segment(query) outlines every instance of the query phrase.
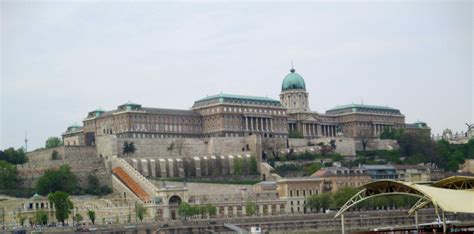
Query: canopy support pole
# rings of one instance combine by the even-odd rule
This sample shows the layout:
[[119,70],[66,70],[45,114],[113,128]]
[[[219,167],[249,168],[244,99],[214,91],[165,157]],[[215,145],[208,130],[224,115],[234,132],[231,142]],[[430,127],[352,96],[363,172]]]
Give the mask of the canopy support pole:
[[447,229],[446,224],[446,219],[444,210],[442,210],[443,225],[443,233],[446,233]]
[[416,229],[418,232],[419,228],[418,215],[417,211],[416,210],[415,213],[415,223]]
[[341,227],[342,229],[341,233],[344,234],[345,234],[344,219],[344,214],[341,214]]

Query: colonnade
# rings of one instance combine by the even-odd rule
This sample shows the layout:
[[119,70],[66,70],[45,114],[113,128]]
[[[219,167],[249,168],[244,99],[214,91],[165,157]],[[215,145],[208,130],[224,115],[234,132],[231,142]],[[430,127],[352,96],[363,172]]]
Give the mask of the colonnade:
[[392,125],[382,124],[373,124],[373,132],[375,137],[379,136],[384,130],[386,128],[392,129],[393,126]]
[[273,122],[272,118],[262,117],[258,117],[244,116],[244,121],[245,131],[260,131],[273,132]]
[[335,137],[337,133],[337,126],[335,125],[323,125],[312,123],[302,123],[302,131],[304,136],[309,137]]

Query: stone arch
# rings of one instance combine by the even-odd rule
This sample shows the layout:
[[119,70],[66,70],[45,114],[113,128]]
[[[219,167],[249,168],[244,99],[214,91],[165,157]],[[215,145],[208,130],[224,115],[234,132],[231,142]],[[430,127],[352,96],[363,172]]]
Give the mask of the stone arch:
[[178,195],[172,195],[168,200],[169,205],[171,206],[176,205],[180,205],[182,201],[182,198]]

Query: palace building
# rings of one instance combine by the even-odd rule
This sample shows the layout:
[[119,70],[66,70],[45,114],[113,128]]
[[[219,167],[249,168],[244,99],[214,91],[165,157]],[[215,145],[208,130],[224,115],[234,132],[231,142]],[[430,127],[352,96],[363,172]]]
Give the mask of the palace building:
[[94,145],[96,137],[107,135],[130,138],[191,138],[248,136],[254,134],[258,134],[265,138],[286,138],[293,135],[306,138],[331,137],[341,136],[350,137],[377,137],[386,128],[404,128],[411,132],[417,131],[429,134],[430,130],[426,123],[406,124],[404,115],[397,109],[388,107],[358,104],[352,104],[335,107],[323,113],[312,112],[309,107],[309,97],[303,77],[292,68],[283,80],[281,89],[280,100],[265,97],[221,94],[206,97],[195,101],[191,109],[185,110],[144,107],[139,104],[128,102],[119,106],[114,110],[107,111],[99,108],[88,113],[81,126],[75,125],[68,127],[66,132],[62,134],[65,145]]

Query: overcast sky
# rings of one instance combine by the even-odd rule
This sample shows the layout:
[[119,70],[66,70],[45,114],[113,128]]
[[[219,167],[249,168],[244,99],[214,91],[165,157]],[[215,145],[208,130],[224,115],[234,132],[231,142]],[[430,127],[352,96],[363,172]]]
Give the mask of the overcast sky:
[[456,131],[466,130],[465,122],[473,123],[473,6],[472,1],[393,1],[381,3],[354,1],[335,2],[277,3],[270,2],[250,3],[174,3],[126,2],[118,3],[82,1],[69,3],[1,1],[1,129],[0,148],[23,146],[24,132],[28,132],[29,150],[43,146],[48,136],[60,136],[70,124],[82,122],[88,112],[99,107],[110,110],[130,100],[148,107],[189,109],[194,101],[207,95],[225,93],[272,97],[278,100],[283,77],[288,73],[293,59],[296,71],[304,77],[312,111],[321,112],[341,104],[359,103],[388,106],[400,109],[408,123],[419,120],[427,122],[434,133],[441,133],[446,127]]

